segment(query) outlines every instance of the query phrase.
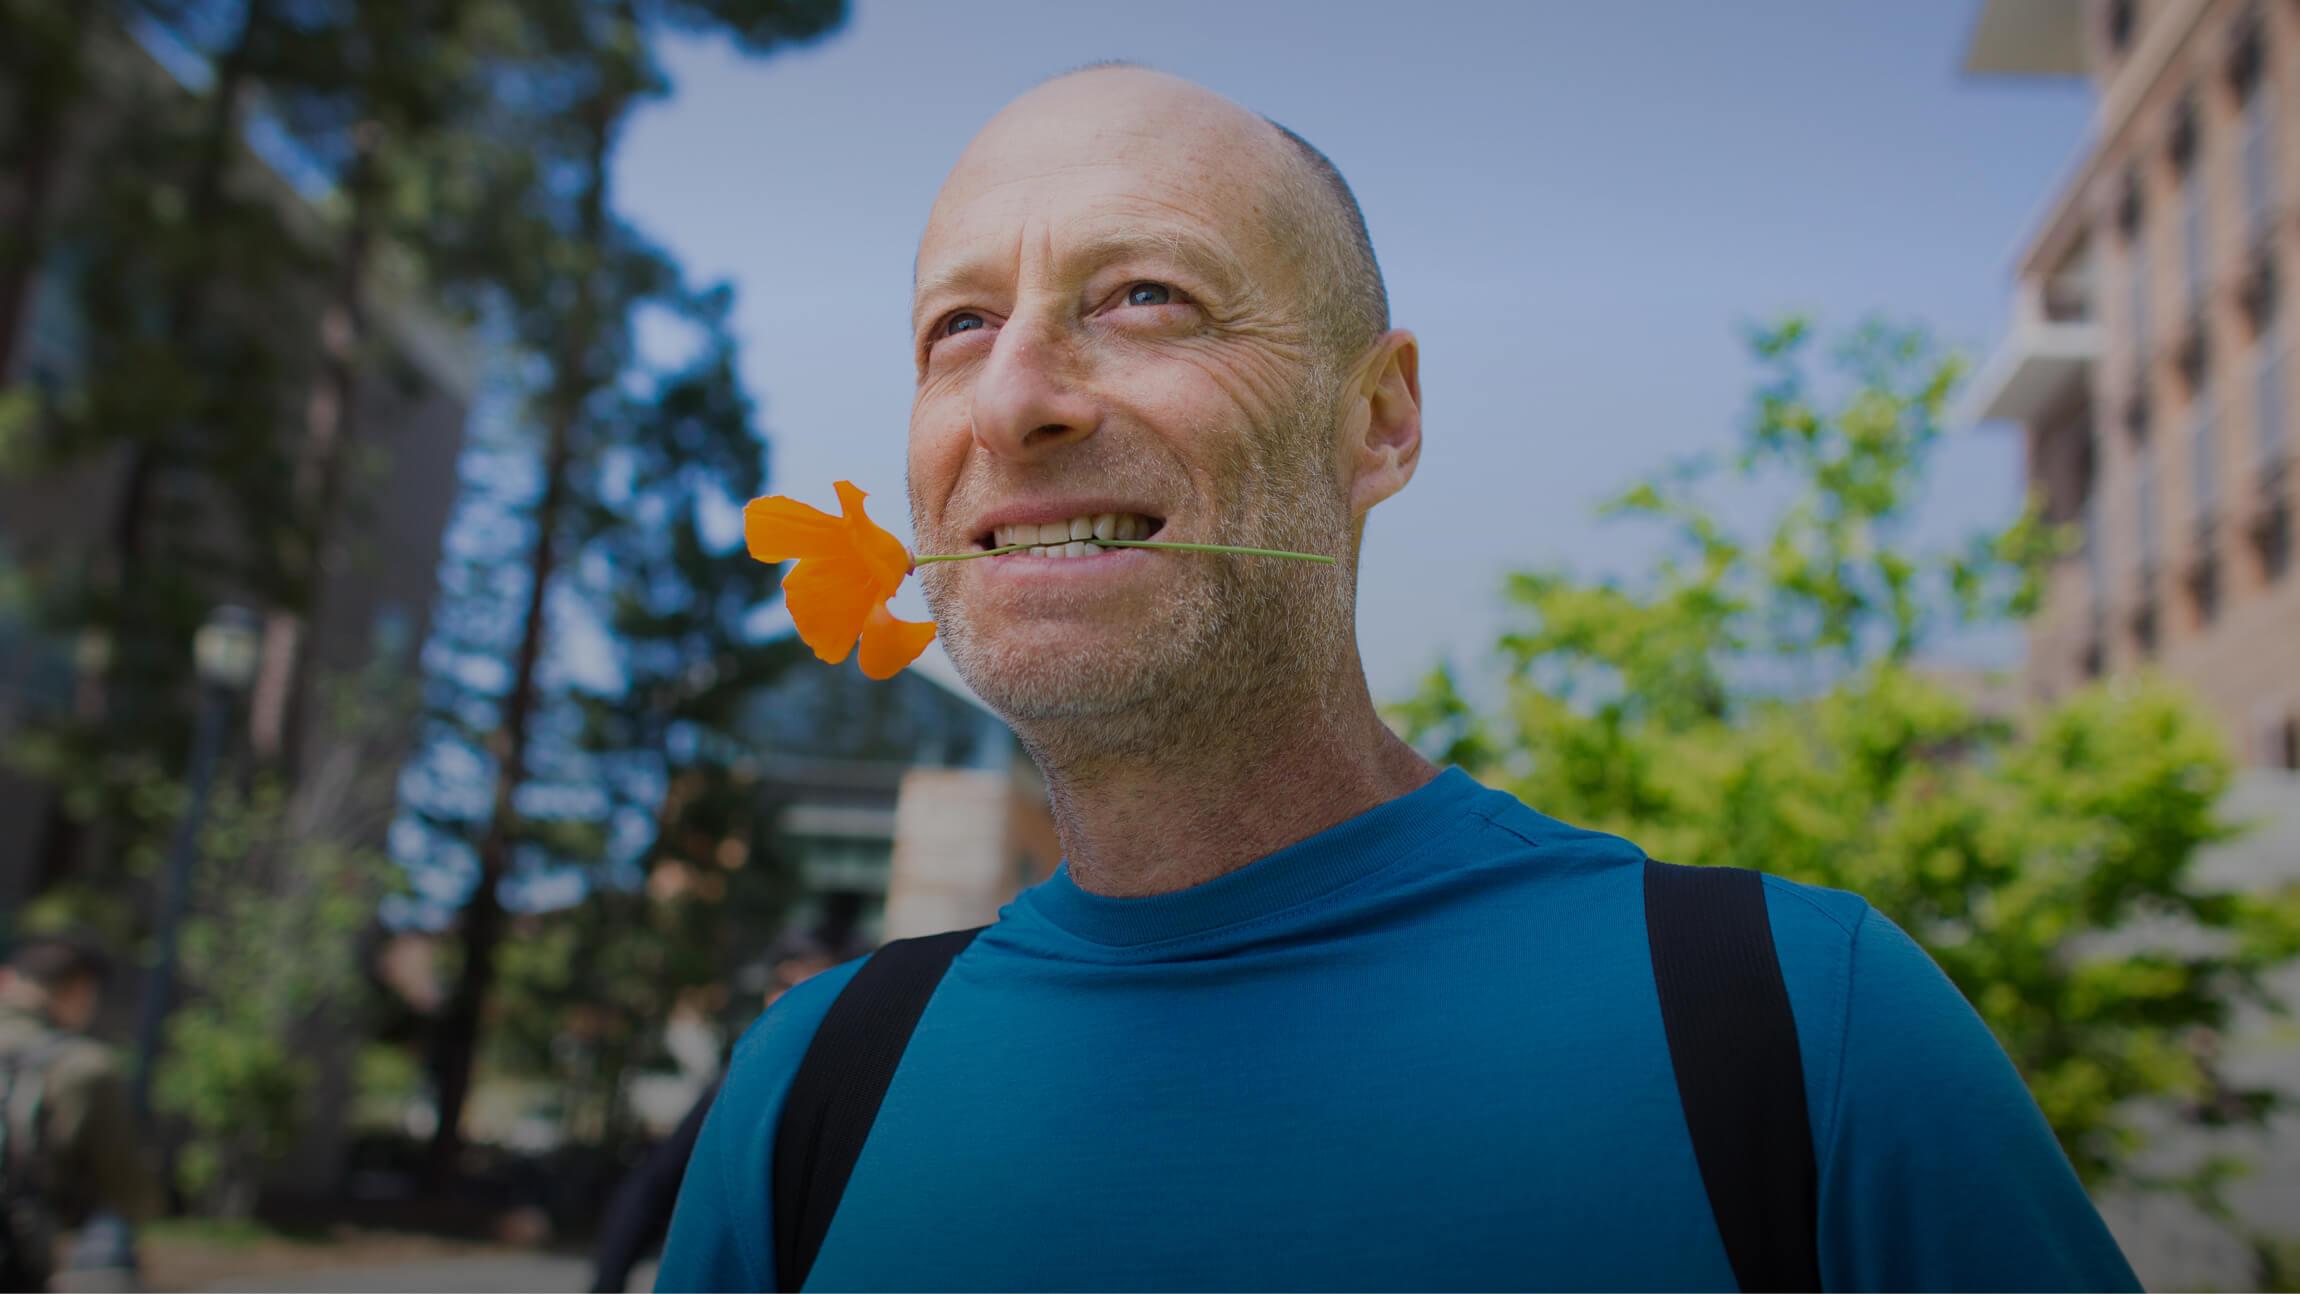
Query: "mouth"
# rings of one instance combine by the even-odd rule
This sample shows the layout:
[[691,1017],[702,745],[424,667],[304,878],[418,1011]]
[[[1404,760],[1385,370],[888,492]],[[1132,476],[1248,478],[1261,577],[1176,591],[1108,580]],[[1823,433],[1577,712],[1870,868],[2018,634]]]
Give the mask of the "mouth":
[[1073,559],[1089,557],[1114,551],[1100,546],[1096,540],[1151,540],[1164,531],[1165,519],[1138,513],[1119,512],[1082,515],[1055,522],[1001,524],[975,538],[977,552],[1022,545],[1022,550],[1004,555],[1005,559]]

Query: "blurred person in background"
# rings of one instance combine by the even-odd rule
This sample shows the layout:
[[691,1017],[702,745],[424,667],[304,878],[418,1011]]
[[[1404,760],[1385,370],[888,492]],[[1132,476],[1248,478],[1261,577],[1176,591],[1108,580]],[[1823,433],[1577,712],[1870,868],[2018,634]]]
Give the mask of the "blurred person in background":
[[[1336,167],[1299,136],[1197,85],[1134,66],[1102,65],[1052,79],[1007,106],[968,145],[934,201],[915,258],[908,490],[918,551],[1027,550],[921,568],[940,636],[966,683],[1013,726],[1045,773],[1066,861],[982,928],[893,943],[785,994],[745,1037],[697,1142],[657,1289],[2137,1288],[2134,1277],[2003,1049],[1925,952],[1862,898],[1735,869],[1662,866],[1626,839],[1570,826],[1422,757],[1382,723],[1356,650],[1355,566],[1369,511],[1409,484],[1423,449],[1417,339],[1395,328],[1362,214]],[[1322,553],[1334,564],[1094,546],[1097,537]]]
[[109,1048],[88,1035],[111,975],[111,960],[91,943],[56,935],[22,939],[0,971],[0,1227],[0,1290],[46,1289],[58,1233],[71,1228],[82,1232],[71,1260],[74,1288],[132,1288],[134,1261],[130,1225],[153,1215],[159,1204],[159,1183],[137,1133],[124,1077]]
[[[713,1079],[667,1139],[654,1146],[618,1187],[606,1211],[594,1261],[593,1294],[618,1294],[627,1289],[633,1269],[661,1244],[668,1229],[680,1184],[709,1110],[719,1090],[722,1077]],[[826,938],[821,931],[787,936],[769,953],[770,979],[761,1004],[762,1012],[793,987],[830,968],[850,952],[851,935]]]

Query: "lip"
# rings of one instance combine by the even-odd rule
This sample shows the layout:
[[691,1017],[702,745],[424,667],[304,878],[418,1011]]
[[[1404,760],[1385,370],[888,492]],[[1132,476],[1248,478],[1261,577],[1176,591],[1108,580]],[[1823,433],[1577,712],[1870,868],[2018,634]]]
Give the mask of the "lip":
[[1125,513],[1158,518],[1160,533],[1165,529],[1166,514],[1155,506],[1132,500],[1120,500],[1112,496],[1078,496],[1070,498],[1012,503],[986,512],[976,519],[965,532],[977,543],[986,543],[999,526],[1027,524],[1045,524],[1067,521],[1074,517]]
[[1156,562],[1159,555],[1139,548],[1098,549],[1082,557],[1057,559],[1039,558],[1020,551],[954,565],[978,568],[978,578],[989,581],[991,587],[1005,587],[1009,581],[1020,581],[1023,588],[1050,583],[1057,586],[1125,577],[1127,572],[1141,570]]

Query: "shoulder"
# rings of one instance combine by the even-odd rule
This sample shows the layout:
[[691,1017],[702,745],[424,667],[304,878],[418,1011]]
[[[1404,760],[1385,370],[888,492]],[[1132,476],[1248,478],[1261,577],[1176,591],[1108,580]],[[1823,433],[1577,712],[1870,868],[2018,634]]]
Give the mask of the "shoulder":
[[16,1090],[21,1094],[27,1083],[36,1087],[48,1134],[76,1141],[89,1127],[115,1125],[127,1117],[126,1079],[111,1047],[85,1036],[51,1034],[11,1051],[9,1058],[15,1071]]
[[1858,893],[1798,882],[1767,873],[1762,877],[1767,894],[1768,912],[1779,939],[1785,927],[1801,937],[1850,943],[1858,937],[1862,927],[1875,916],[1875,909]]
[[[1765,875],[1763,885],[1776,955],[1800,1019],[1801,1033],[1834,1022],[1841,1025],[1857,961],[1864,944],[1875,938],[1875,927],[1892,925],[1860,895]],[[1812,1009],[1825,1001],[1827,1010]]]
[[1841,1081],[1858,951],[1873,922],[1888,924],[1860,895],[1765,875],[1763,885],[1774,947],[1797,1032],[1801,1066],[1805,1077],[1811,1127],[1816,1144],[1825,1144],[1834,1131],[1841,1103]]
[[96,1039],[70,1034],[50,1034],[15,1050],[11,1058],[37,1073],[50,1091],[91,1086],[119,1079],[121,1071],[113,1049]]
[[[1767,879],[1768,909],[1798,1029],[1822,1196],[1820,1238],[1825,1284],[1832,1288],[2138,1288],[2017,1070],[1990,1028],[1923,947],[1888,917],[1855,895]],[[1963,1238],[1956,1246],[1938,1242],[1949,1233]]]
[[1608,869],[1640,866],[1647,855],[1638,844],[1621,836],[1571,824],[1534,809],[1509,791],[1474,782],[1474,791],[1464,799],[1464,818],[1478,837],[1478,852],[1514,857],[1537,857],[1546,870]]
[[868,959],[866,955],[816,975],[789,989],[753,1022],[736,1045],[718,1100],[720,1105],[752,1106],[767,1114],[779,1109],[783,1094],[832,1004]]
[[1856,894],[1765,877],[1772,936],[1804,1054],[1817,1145],[1838,1139],[1847,1109],[1865,1102],[1935,1099],[1944,1085],[1962,1090],[1988,1089],[2026,1095],[2003,1050],[1971,1004],[1928,953],[1899,925]]
[[1848,1024],[1881,1011],[1909,1011],[1951,1021],[1958,1031],[1979,1020],[1970,1004],[1924,948],[1896,923],[1857,894],[1769,877],[1765,878],[1769,914],[1778,956],[1793,993],[1799,985],[1832,988]]
[[[1505,790],[1479,785],[1467,802],[1468,817],[1479,831],[1485,852],[1539,857],[1546,871],[1601,871],[1641,876],[1649,855],[1634,839],[1569,823],[1538,811]],[[1768,912],[1784,975],[1795,980],[1842,982],[1849,973],[1851,953],[1869,921],[1884,921],[1860,894],[1797,882],[1761,872]]]
[[781,996],[743,1035],[700,1131],[680,1189],[657,1286],[661,1290],[768,1289],[772,1287],[766,1220],[772,1216],[769,1194],[776,1130],[791,1080],[829,1008],[866,959],[859,959],[806,980]]

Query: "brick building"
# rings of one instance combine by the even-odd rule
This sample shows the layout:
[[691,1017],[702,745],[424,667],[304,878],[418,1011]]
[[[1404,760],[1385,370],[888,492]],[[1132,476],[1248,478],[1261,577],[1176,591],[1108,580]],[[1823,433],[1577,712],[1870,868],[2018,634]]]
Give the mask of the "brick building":
[[1969,73],[2089,78],[2099,98],[2090,140],[2020,253],[2008,338],[1976,377],[1971,415],[2022,426],[2028,475],[2052,520],[2080,528],[2082,544],[2050,572],[2043,609],[2032,626],[2024,681],[2031,698],[2049,699],[2091,678],[2156,667],[2193,689],[2218,717],[2241,759],[2256,766],[2300,768],[2300,577],[2293,572],[2300,477],[2290,466],[2300,442],[2300,393],[2294,389],[2300,266],[2300,8],[2284,0],[1988,0],[1980,8],[1964,66]]
[[[2300,332],[2300,5],[2290,0],[1983,0],[1965,60],[1968,73],[2088,78],[2098,98],[2090,137],[2019,254],[2014,308],[2005,341],[1976,377],[1970,416],[2021,425],[2028,478],[2052,520],[2079,528],[2082,544],[2049,571],[2045,602],[2030,631],[2023,690],[2046,700],[2096,677],[2157,668],[2191,689],[2214,713],[2246,764],[2222,813],[2251,829],[2201,856],[2196,877],[2205,887],[2260,891],[2294,880],[2300,809],[2300,742],[2300,587],[2292,512],[2300,505],[2300,394],[2292,351]],[[2149,1288],[2255,1287],[2263,1275],[2239,1230],[2170,1194],[2122,1190],[2100,1199],[2109,1224]],[[2289,1242],[2300,1196],[2300,1120],[2285,1113],[2263,1128],[2152,1125],[2146,1167],[2169,1174],[2223,1155],[2253,1166],[2228,1200],[2245,1229]],[[2272,1086],[2300,1099],[2291,1033],[2248,1008],[2218,1038],[2231,1082]],[[2270,991],[2290,1009],[2300,1005],[2300,963],[2273,974]],[[2173,924],[2116,936],[2175,941],[2187,934]]]

